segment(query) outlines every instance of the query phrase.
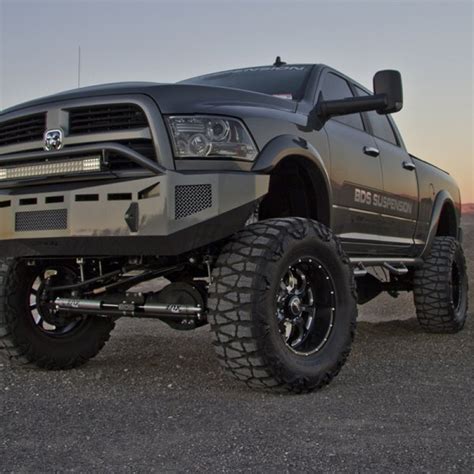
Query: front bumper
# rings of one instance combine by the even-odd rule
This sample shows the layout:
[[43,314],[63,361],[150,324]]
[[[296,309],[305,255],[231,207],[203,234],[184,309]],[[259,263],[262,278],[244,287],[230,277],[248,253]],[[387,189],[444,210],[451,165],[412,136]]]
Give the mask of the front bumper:
[[176,255],[198,248],[233,234],[242,228],[254,209],[255,205],[268,191],[269,176],[245,172],[201,173],[180,173],[169,171],[163,174],[151,177],[86,185],[82,183],[52,190],[42,188],[40,193],[29,188],[23,193],[19,190],[3,191],[0,195],[0,255],[15,257],[54,256]]

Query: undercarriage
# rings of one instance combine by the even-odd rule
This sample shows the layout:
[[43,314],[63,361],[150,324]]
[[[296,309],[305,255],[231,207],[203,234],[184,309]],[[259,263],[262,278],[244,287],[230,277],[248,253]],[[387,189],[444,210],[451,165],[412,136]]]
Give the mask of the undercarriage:
[[[37,275],[33,282],[39,280],[39,284],[31,288],[33,319],[47,323],[55,331],[59,328],[74,327],[73,322],[92,317],[109,318],[113,320],[123,317],[158,319],[179,330],[190,330],[207,324],[209,284],[212,280],[212,267],[217,257],[210,255],[191,254],[180,259],[147,257],[62,258],[27,260],[27,264]],[[411,291],[413,287],[412,274],[407,271],[397,275],[382,266],[374,266],[361,272],[359,268],[355,268],[359,304],[364,304],[384,291],[395,297],[402,291]]]
[[160,319],[176,329],[184,330],[193,329],[207,323],[207,295],[210,276],[210,265],[208,260],[190,256],[188,261],[171,263],[165,260],[138,258],[117,259],[111,258],[91,259],[83,258],[73,259],[31,260],[26,263],[36,273],[39,284],[31,287],[31,308],[37,320],[45,321],[55,330],[59,327],[67,327],[71,322],[90,317],[101,317],[115,320],[121,317],[150,318]]

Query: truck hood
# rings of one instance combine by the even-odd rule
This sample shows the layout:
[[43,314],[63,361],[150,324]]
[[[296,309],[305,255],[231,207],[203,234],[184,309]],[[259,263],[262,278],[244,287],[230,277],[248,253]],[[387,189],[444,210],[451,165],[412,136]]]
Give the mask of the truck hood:
[[147,82],[126,82],[85,87],[59,93],[20,104],[2,111],[2,113],[8,113],[30,107],[43,105],[56,102],[92,97],[116,95],[145,94],[153,98],[158,105],[162,113],[167,114],[198,113],[219,113],[220,109],[239,107],[254,107],[275,109],[288,112],[294,112],[297,106],[296,102],[269,95],[236,89],[221,87],[186,84],[163,84]]

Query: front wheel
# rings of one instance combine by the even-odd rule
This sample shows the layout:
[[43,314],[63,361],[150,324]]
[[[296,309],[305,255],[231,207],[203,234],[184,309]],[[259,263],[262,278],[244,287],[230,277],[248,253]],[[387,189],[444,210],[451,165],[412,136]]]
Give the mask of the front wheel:
[[214,270],[209,303],[211,327],[214,335],[214,343],[220,362],[228,372],[251,387],[284,388],[297,392],[306,392],[319,388],[328,383],[337,375],[349,354],[355,330],[357,311],[355,285],[352,269],[337,239],[328,228],[317,222],[300,218],[269,219],[249,226],[230,240],[219,257]]
[[14,363],[23,364],[32,363],[42,368],[51,369],[68,369],[81,365],[98,353],[105,344],[114,325],[113,321],[104,318],[80,317],[74,319],[64,318],[54,312],[53,308],[54,304],[45,297],[48,285],[57,286],[73,284],[78,282],[78,276],[73,268],[58,261],[40,262],[30,266],[24,259],[0,259],[0,354]]

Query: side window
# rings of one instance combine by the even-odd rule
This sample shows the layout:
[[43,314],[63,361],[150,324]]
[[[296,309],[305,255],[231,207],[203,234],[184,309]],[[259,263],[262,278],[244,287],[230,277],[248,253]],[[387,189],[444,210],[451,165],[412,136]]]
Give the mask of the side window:
[[[354,96],[346,80],[332,73],[328,73],[325,78],[322,88],[323,100],[338,100]],[[337,116],[332,119],[358,129],[364,131],[364,126],[360,113],[350,114],[351,115]]]
[[[368,111],[367,114],[373,131],[373,135],[378,138],[382,139],[397,146],[399,145],[396,138],[395,134],[389,120],[387,116],[378,114],[376,111]],[[355,85],[357,96],[365,96],[369,95],[368,93],[356,86]]]

